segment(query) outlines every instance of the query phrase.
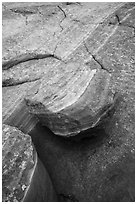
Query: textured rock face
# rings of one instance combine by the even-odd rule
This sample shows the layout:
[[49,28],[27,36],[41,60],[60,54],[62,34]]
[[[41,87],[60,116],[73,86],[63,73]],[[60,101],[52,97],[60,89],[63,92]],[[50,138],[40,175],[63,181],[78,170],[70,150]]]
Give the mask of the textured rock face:
[[2,148],[2,193],[3,191],[2,198],[3,202],[7,202],[30,201],[56,201],[57,199],[55,192],[48,174],[44,168],[42,163],[38,160],[37,154],[33,146],[31,141],[31,137],[22,133],[22,132],[15,128],[7,125],[3,125]]
[[2,115],[3,123],[7,124],[11,126],[14,126],[18,128],[25,133],[29,133],[34,127],[37,124],[38,120],[36,117],[28,113],[28,111],[25,103],[23,99],[26,92],[29,89],[33,86],[34,86],[35,82],[31,82],[29,83],[15,86],[3,87],[2,92]]
[[[91,54],[96,49],[96,58],[111,74],[112,85],[111,89],[118,92],[118,98],[114,106],[114,111],[107,123],[84,132],[68,139],[60,138],[44,127],[37,127],[31,134],[37,150],[41,156],[42,160],[47,168],[56,187],[58,194],[64,195],[65,198],[75,198],[72,200],[84,201],[113,202],[126,201],[130,202],[135,200],[135,165],[134,161],[135,157],[134,131],[135,127],[134,115],[135,110],[134,105],[135,101],[134,90],[134,76],[134,34],[134,4],[128,3],[118,10],[108,19],[95,30],[91,38],[88,39],[86,44]],[[80,141],[73,140],[75,138],[81,138],[86,137]],[[56,171],[51,167],[56,165]],[[119,23],[116,15],[119,16]],[[90,60],[89,65],[93,64]]]
[[[25,135],[18,130],[12,127],[3,124],[2,150],[2,170],[3,176],[2,174],[3,182],[3,200],[4,202],[9,201],[19,201],[23,200],[23,198],[30,184],[30,180],[33,174],[33,172],[35,168],[36,156],[36,152],[33,152],[34,150],[32,145],[30,136],[26,135]],[[28,176],[29,174],[30,178],[26,176]]]
[[38,89],[38,93],[34,92],[34,94],[25,97],[27,104],[30,108],[30,112],[37,115],[40,120],[44,125],[48,127],[56,134],[64,136],[73,136],[84,130],[95,127],[99,123],[102,118],[114,105],[114,93],[110,89],[111,79],[111,75],[107,71],[101,70],[91,69],[87,67],[80,67],[80,65],[70,64],[64,68],[64,72],[60,73],[54,77],[46,77]]
[[[113,108],[115,101],[114,97],[115,93],[115,88],[112,88],[111,79],[111,75],[107,69],[97,60],[97,53],[116,29],[118,26],[118,22],[114,23],[116,20],[114,13],[116,9],[115,6],[108,15],[102,17],[97,24],[94,21],[94,27],[90,28],[90,32],[85,31],[82,35],[81,40],[75,42],[75,48],[70,48],[69,52],[67,52],[66,56],[62,55],[60,57],[64,60],[60,62],[52,67],[43,78],[40,84],[29,92],[25,99],[29,108],[30,112],[37,115],[42,124],[51,129],[55,134],[65,136],[72,136],[77,134],[82,131],[87,129],[92,128],[98,124],[101,120],[103,116],[107,113]],[[90,39],[94,39],[94,33],[96,33],[96,30],[100,30],[103,29],[103,42],[95,48],[93,43],[93,50],[88,49],[88,42]],[[85,32],[87,34],[84,36]],[[67,46],[67,41],[65,45]],[[116,6],[119,7],[120,5]]]
[[[22,132],[30,134],[39,157],[33,176],[38,179],[32,179],[24,201],[42,201],[40,200],[56,201],[56,196],[50,181],[51,179],[57,193],[60,201],[107,202],[130,202],[135,200],[135,147],[134,140],[135,92],[134,87],[135,75],[134,71],[135,65],[135,3],[97,3],[70,2],[58,3],[37,3],[3,3],[3,99],[3,123],[18,127]],[[49,172],[50,178],[44,172]],[[41,192],[46,196],[43,198]],[[66,136],[61,137],[57,134]],[[38,176],[42,174],[42,178]]]

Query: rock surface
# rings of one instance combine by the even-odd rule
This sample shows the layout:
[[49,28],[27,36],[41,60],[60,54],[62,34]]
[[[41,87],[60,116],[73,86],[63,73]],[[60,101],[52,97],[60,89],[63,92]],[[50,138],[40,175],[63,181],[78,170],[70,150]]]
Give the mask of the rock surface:
[[[118,23],[107,26],[112,20],[113,18],[115,19],[114,13],[116,9],[114,6],[110,13],[106,14],[94,22],[94,26],[90,21],[90,33],[88,30],[84,30],[81,34],[81,39],[79,42],[78,38],[73,44],[75,44],[75,48],[69,46],[66,56],[59,56],[66,62],[60,62],[55,66],[53,66],[43,78],[42,82],[38,86],[34,88],[34,91],[29,92],[25,99],[29,108],[30,112],[37,115],[39,119],[43,124],[51,129],[55,134],[65,136],[73,136],[84,130],[91,128],[98,124],[100,120],[114,105],[115,99],[114,101],[115,90],[111,86],[111,75],[107,69],[97,60],[96,55],[101,48],[100,46],[95,48],[93,44],[94,49],[91,53],[87,46],[87,42],[92,39],[96,30],[105,29],[105,33],[103,30],[103,35],[106,34],[103,38],[103,42],[101,46],[105,43],[112,34],[111,32],[115,31],[118,27]],[[66,37],[65,45],[67,48],[67,37],[64,35]],[[117,4],[117,11],[121,5]],[[110,21],[109,18],[112,18]]]
[[3,202],[7,202],[30,201],[56,201],[57,199],[56,195],[53,188],[51,181],[48,174],[39,160],[37,154],[33,145],[32,146],[31,137],[22,133],[22,132],[15,128],[7,125],[3,125],[2,148],[2,193],[3,191],[2,198]]
[[55,134],[67,137],[77,135],[78,133],[87,129],[95,127],[106,114],[114,107],[114,92],[111,92],[110,88],[111,78],[110,74],[103,70],[91,69],[87,67],[80,67],[80,65],[74,64],[67,64],[63,71],[53,77],[45,77],[36,94],[36,89],[33,95],[31,90],[31,95],[25,96],[26,101],[30,112],[38,116],[40,120],[45,126],[50,128]]
[[27,90],[31,88],[37,82],[29,82],[31,83],[26,83],[21,85],[5,87],[3,87],[2,92],[2,115],[3,123],[8,125],[17,127],[18,128],[25,133],[29,133],[34,127],[37,124],[38,120],[36,117],[28,113],[28,111],[26,105],[24,101],[24,95],[25,95]]
[[[50,173],[50,175],[56,187],[58,193],[62,197],[70,199],[72,198],[72,201],[95,202],[133,202],[135,198],[135,145],[134,141],[135,121],[134,115],[135,115],[134,76],[135,78],[134,69],[134,52],[135,54],[134,47],[134,18],[134,3],[127,3],[113,14],[111,18],[108,19],[95,30],[91,38],[87,39],[87,50],[91,53],[95,51],[96,58],[111,74],[111,89],[118,93],[118,98],[114,106],[114,110],[108,114],[111,116],[107,122],[103,121],[101,125],[70,138],[66,138],[56,136],[48,129],[39,124],[31,133],[36,148],[40,155],[43,162]],[[115,16],[118,15],[119,19]],[[80,140],[79,138],[84,138]],[[57,168],[52,168],[54,166]]]
[[[135,17],[134,13],[135,7],[135,3],[108,3],[85,3],[81,2],[45,3],[32,3],[3,3],[3,122],[10,125],[17,127],[25,133],[30,133],[37,152],[40,158],[49,174],[58,195],[60,201],[109,202],[117,201],[130,202],[135,200],[135,168],[134,153],[135,149],[134,138],[134,114],[135,109],[134,105],[135,99],[134,93],[135,41]],[[36,180],[29,190],[30,194],[34,191],[34,187],[37,182]],[[74,137],[60,137],[54,133],[66,136],[75,135]],[[36,196],[34,200],[40,201],[41,196]],[[47,126],[52,130],[50,131]]]

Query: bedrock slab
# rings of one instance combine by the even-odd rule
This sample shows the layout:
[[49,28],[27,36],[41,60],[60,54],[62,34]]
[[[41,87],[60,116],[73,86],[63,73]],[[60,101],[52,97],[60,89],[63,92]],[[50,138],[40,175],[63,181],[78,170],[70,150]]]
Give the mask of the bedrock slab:
[[[65,3],[33,3],[29,4],[25,3],[3,3],[3,48],[2,53],[3,61],[3,78],[2,76],[3,86],[8,86],[15,85],[36,80],[42,78],[43,75],[46,75],[50,68],[57,65],[62,61],[66,60],[71,53],[72,55],[74,51],[81,42],[85,38],[97,27],[99,23],[115,10],[123,4],[121,3],[108,3],[100,4],[96,3],[92,4],[89,3],[80,5],[76,3],[69,4]],[[109,12],[105,13],[107,9]]]

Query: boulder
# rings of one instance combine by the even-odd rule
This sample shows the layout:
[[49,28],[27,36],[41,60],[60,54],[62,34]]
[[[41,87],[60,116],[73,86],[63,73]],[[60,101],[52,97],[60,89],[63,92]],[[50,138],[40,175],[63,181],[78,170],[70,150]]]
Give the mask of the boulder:
[[26,135],[16,128],[7,125],[3,125],[2,146],[2,202],[10,202],[29,201],[33,202],[40,201],[38,202],[51,201],[57,201],[57,198],[49,176],[46,170],[41,162],[38,157],[34,147],[31,141],[31,137],[28,135]]
[[[107,13],[103,14],[101,19],[98,16],[99,9],[96,14],[99,20],[93,24],[89,21],[89,25],[90,31],[87,30],[81,31],[81,35],[80,40],[77,39],[73,44],[75,48],[66,46],[69,38],[69,37],[64,35],[65,41],[65,45],[69,50],[66,55],[59,55],[62,60],[58,63],[52,66],[50,70],[43,77],[40,84],[36,87],[32,88],[25,97],[26,104],[29,108],[29,112],[35,114],[39,118],[40,122],[51,130],[56,134],[62,136],[73,136],[84,130],[94,127],[100,123],[104,117],[114,106],[115,102],[117,98],[117,94],[115,89],[112,84],[111,75],[109,71],[97,58],[97,53],[109,38],[117,28],[119,23],[115,16],[115,10],[119,10],[119,7],[122,7],[123,4],[119,4]],[[96,32],[101,34],[101,42],[96,41],[97,46],[94,45],[95,43],[91,45],[92,51],[88,47],[88,41],[94,39],[94,35]],[[62,45],[60,45],[60,49],[65,53],[62,41]],[[115,25],[112,21],[117,20]],[[59,48],[57,46],[56,53],[57,52]],[[74,35],[74,30],[72,30],[72,31]],[[103,32],[103,34],[99,32]]]
[[111,75],[105,70],[94,69],[92,70],[88,67],[82,67],[78,64],[67,64],[64,69],[64,74],[63,71],[53,77],[45,77],[40,86],[37,92],[35,90],[26,96],[25,97],[26,103],[28,107],[30,112],[37,116],[42,123],[44,125],[52,130],[56,134],[62,136],[74,136],[83,131],[95,127],[114,106],[116,99],[115,92],[111,91],[110,87],[111,81]]

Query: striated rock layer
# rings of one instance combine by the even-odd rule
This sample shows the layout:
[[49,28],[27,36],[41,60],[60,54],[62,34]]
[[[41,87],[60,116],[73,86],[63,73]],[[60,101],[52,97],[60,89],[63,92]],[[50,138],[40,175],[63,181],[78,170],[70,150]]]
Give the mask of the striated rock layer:
[[31,137],[22,133],[22,132],[15,128],[7,125],[3,125],[2,148],[2,193],[3,191],[2,198],[3,202],[7,202],[30,201],[56,201],[57,199],[55,192],[48,174],[44,168],[42,164],[38,158],[34,147],[31,141]]
[[33,115],[28,113],[27,107],[24,101],[24,96],[26,93],[26,91],[30,89],[36,82],[32,82],[24,84],[15,86],[3,87],[2,92],[2,115],[3,123],[8,125],[16,127],[25,133],[28,133],[34,128],[38,121],[38,119]]
[[84,130],[95,127],[112,107],[114,106],[114,93],[110,90],[111,79],[111,75],[107,71],[94,69],[92,70],[88,67],[82,67],[78,64],[67,64],[59,75],[58,74],[53,77],[45,77],[41,84],[38,88],[37,92],[33,91],[33,95],[31,90],[31,95],[25,96],[26,101],[28,106],[31,113],[36,114],[42,123],[43,124],[51,129],[55,134],[65,136],[73,136]]

